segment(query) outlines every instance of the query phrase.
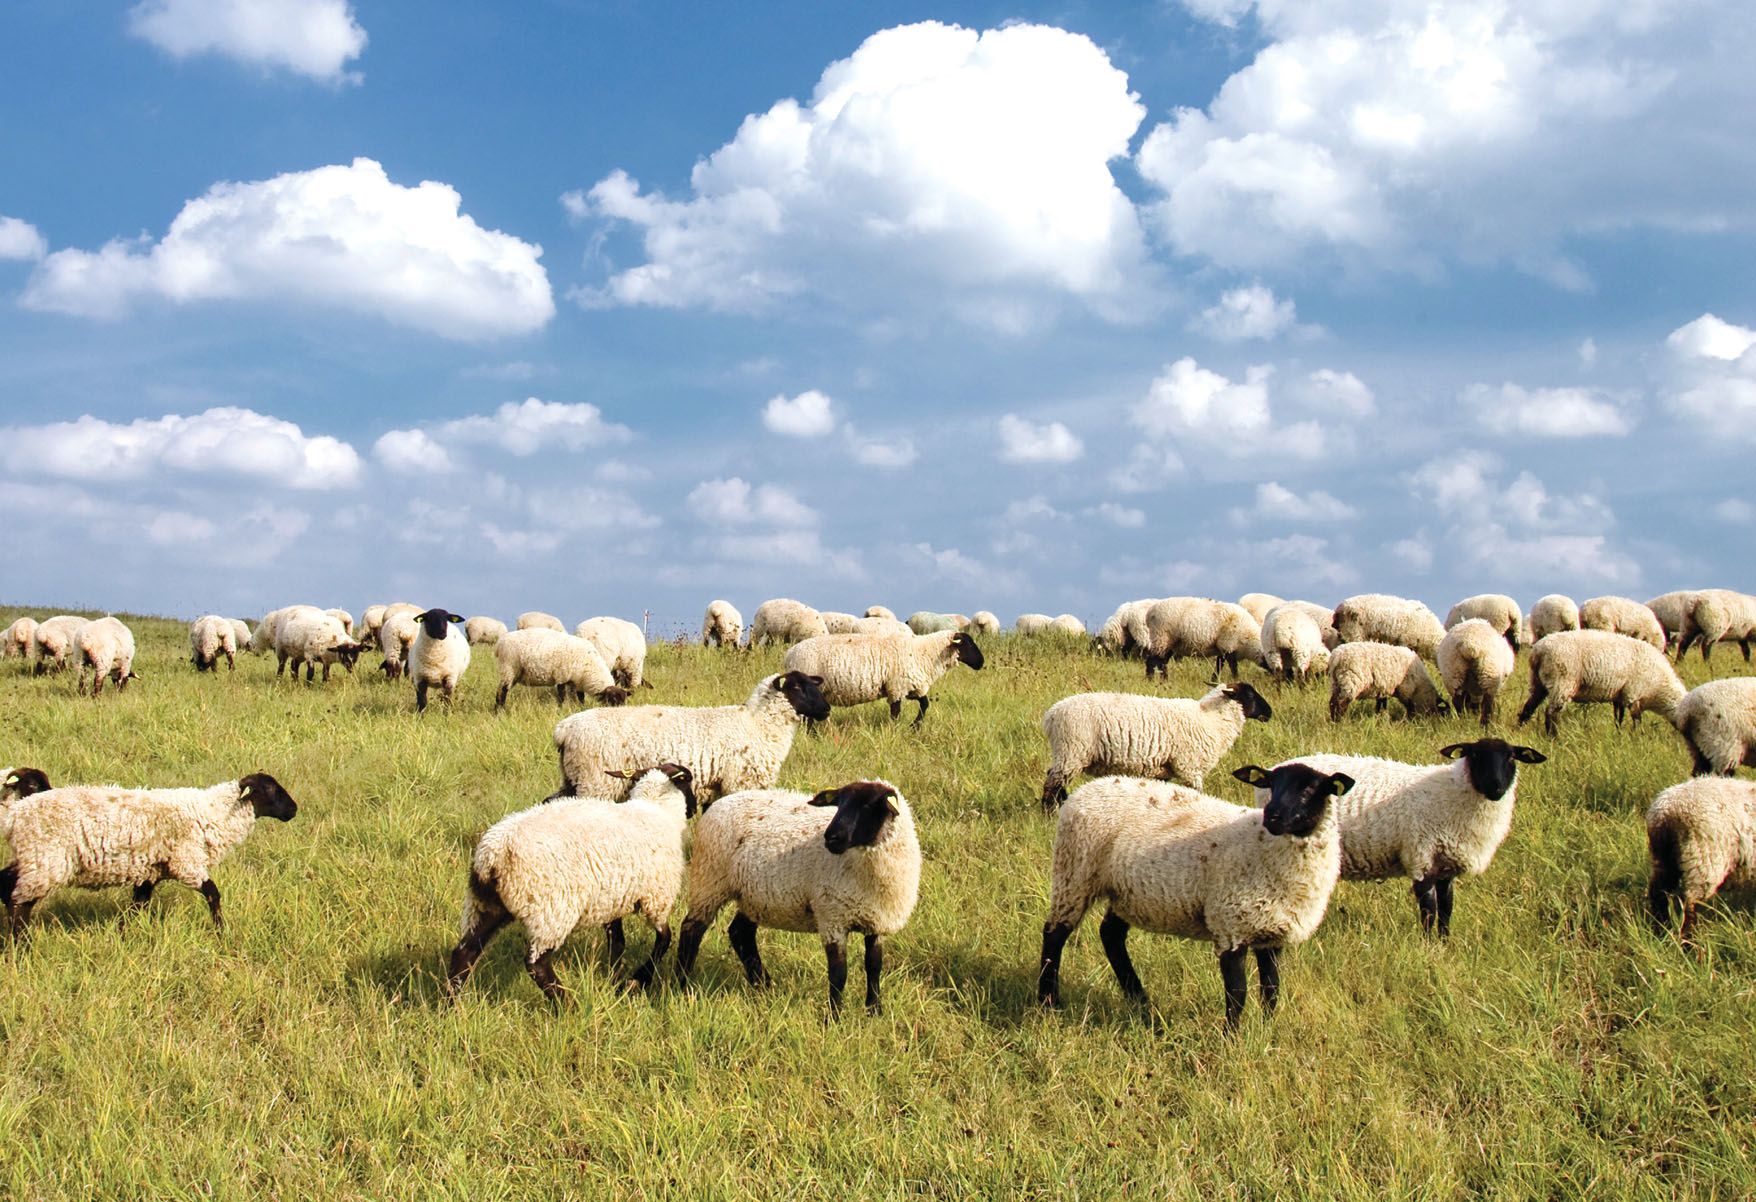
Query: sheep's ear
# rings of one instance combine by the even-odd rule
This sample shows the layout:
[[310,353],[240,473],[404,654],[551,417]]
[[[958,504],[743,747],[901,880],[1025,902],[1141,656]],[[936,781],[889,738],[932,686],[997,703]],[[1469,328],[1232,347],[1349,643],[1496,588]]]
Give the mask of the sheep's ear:
[[1451,759],[1456,759],[1467,751],[1469,744],[1459,743],[1450,745],[1441,749],[1438,753],[1441,757]]
[[632,771],[612,770],[606,770],[605,775],[619,779],[627,780],[635,779],[636,774]]
[[1258,765],[1248,765],[1232,771],[1233,777],[1242,782],[1257,787],[1267,787],[1270,780],[1270,772]]
[[886,796],[885,801],[885,807],[888,814],[892,818],[900,817],[900,810],[897,795],[893,793]]
[[449,615],[448,621],[454,624],[461,624],[465,619],[460,615],[454,613]]
[[1353,788],[1357,782],[1353,778],[1343,773],[1335,773],[1329,779],[1329,790],[1333,796],[1341,796]]
[[839,790],[829,789],[817,793],[808,801],[808,805],[816,807],[833,807],[839,805]]
[[1547,757],[1535,749],[1527,746],[1514,745],[1511,749],[1512,758],[1522,763],[1535,764],[1546,762]]

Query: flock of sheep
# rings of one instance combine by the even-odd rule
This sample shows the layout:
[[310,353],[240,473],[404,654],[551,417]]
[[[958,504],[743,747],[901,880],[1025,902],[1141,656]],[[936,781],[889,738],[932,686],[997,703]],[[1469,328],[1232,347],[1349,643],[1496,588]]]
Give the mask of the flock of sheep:
[[[1173,658],[1212,660],[1216,679],[1204,697],[1088,692],[1056,701],[1041,718],[1051,758],[1041,794],[1045,811],[1059,807],[1039,974],[1040,1001],[1057,1004],[1062,949],[1093,903],[1106,903],[1100,942],[1125,994],[1146,997],[1125,945],[1131,927],[1213,942],[1219,955],[1228,1025],[1238,1023],[1246,998],[1246,952],[1254,952],[1264,1007],[1278,999],[1279,952],[1315,932],[1338,879],[1410,878],[1423,930],[1448,933],[1456,877],[1484,872],[1510,830],[1519,766],[1544,763],[1542,752],[1486,735],[1520,647],[1529,645],[1530,689],[1519,726],[1543,706],[1550,736],[1569,705],[1610,703],[1617,721],[1655,710],[1673,723],[1690,751],[1695,777],[1661,791],[1647,813],[1652,921],[1663,931],[1679,906],[1686,940],[1698,905],[1725,884],[1756,883],[1756,785],[1731,774],[1756,762],[1756,676],[1714,680],[1687,692],[1667,656],[1735,641],[1748,662],[1756,635],[1756,596],[1706,589],[1652,599],[1542,597],[1527,617],[1511,597],[1484,594],[1457,603],[1443,622],[1420,602],[1373,593],[1331,608],[1252,593],[1233,603],[1188,596],[1124,603],[1091,639],[1105,653],[1141,659],[1149,681]],[[201,672],[250,649],[314,678],[376,646],[387,678],[412,682],[418,712],[435,686],[449,703],[477,645],[494,644],[501,707],[515,684],[600,703],[562,718],[552,732],[562,785],[551,798],[493,824],[476,845],[448,989],[460,989],[490,938],[514,921],[526,927],[530,976],[550,996],[562,994],[550,957],[581,924],[604,927],[618,956],[624,919],[638,915],[654,929],[653,952],[631,979],[649,985],[671,943],[670,916],[684,888],[686,824],[695,818],[677,973],[688,976],[704,933],[727,904],[736,907],[728,938],[752,985],[767,981],[755,936],[760,927],[816,933],[825,947],[831,1010],[841,1007],[849,934],[863,934],[867,1006],[877,1009],[884,940],[908,922],[918,894],[922,858],[908,801],[886,780],[860,780],[812,794],[773,788],[801,723],[827,721],[833,709],[885,700],[894,720],[911,700],[923,722],[932,685],[954,667],[984,668],[976,636],[1001,632],[995,616],[917,613],[904,622],[879,605],[856,617],[777,598],[759,606],[749,629],[727,601],[707,606],[701,640],[712,648],[788,643],[782,671],[760,679],[742,704],[709,707],[626,704],[646,680],[643,630],[617,618],[590,618],[569,634],[558,618],[533,611],[505,624],[407,604],[369,607],[358,623],[345,611],[293,605],[265,615],[255,627],[210,614],[190,624],[191,662]],[[35,903],[58,887],[132,885],[137,906],[166,878],[202,892],[221,919],[211,869],[265,816],[288,821],[297,807],[280,783],[261,772],[201,789],[54,788],[40,769],[0,770],[0,832],[14,849],[0,886],[14,932],[23,931]],[[1411,719],[1450,710],[1479,716],[1484,737],[1442,748],[1437,765],[1318,753],[1231,773],[1255,789],[1258,806],[1238,806],[1199,791],[1248,723],[1272,718],[1270,702],[1238,673],[1244,663],[1296,685],[1327,673],[1334,722],[1356,701],[1399,702]],[[92,672],[91,694],[133,680],[134,636],[118,619],[17,620],[3,635],[6,654],[33,658],[36,671]],[[1085,635],[1077,618],[1024,615],[1014,633]]]

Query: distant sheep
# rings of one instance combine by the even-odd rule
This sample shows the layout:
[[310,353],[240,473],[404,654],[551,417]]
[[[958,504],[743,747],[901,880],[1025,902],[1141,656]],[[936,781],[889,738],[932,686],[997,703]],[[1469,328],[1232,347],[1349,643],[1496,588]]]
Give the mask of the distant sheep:
[[1514,653],[1519,649],[1524,619],[1521,608],[1514,598],[1502,594],[1479,594],[1460,601],[1451,608],[1443,624],[1447,632],[1467,620],[1481,620],[1486,622],[1509,643]]
[[818,613],[825,625],[826,632],[830,634],[844,634],[854,632],[857,622],[862,620],[851,613],[823,610]]
[[292,678],[296,679],[301,665],[305,666],[306,682],[313,680],[317,666],[322,665],[322,680],[329,681],[331,666],[339,662],[350,674],[363,647],[348,636],[338,620],[322,612],[311,612],[278,619],[275,624],[276,634],[274,649],[277,656],[277,676],[281,675],[290,662],[292,669]]
[[918,611],[910,615],[906,623],[914,634],[919,635],[961,630],[968,625],[969,619],[963,615],[939,613],[930,611]]
[[1709,662],[1712,648],[1718,642],[1738,642],[1746,663],[1751,662],[1752,642],[1756,640],[1756,596],[1725,589],[1706,589],[1698,592],[1687,614],[1679,639],[1677,653],[1679,660],[1693,644],[1699,646],[1703,662]]
[[235,659],[237,648],[236,633],[231,621],[217,615],[198,617],[190,626],[191,662],[197,671],[217,670],[218,659],[223,655],[230,670],[235,668]]
[[1581,629],[1614,632],[1646,642],[1662,652],[1666,645],[1666,635],[1655,614],[1643,604],[1630,598],[1615,596],[1601,596],[1587,600],[1580,608]]
[[[1075,637],[1084,637],[1087,633],[1086,627],[1081,619],[1074,615],[1064,613],[1052,619],[1048,627],[1049,632]],[[967,626],[969,619],[962,619],[962,625]],[[962,618],[962,615],[952,615],[957,618]]]
[[409,652],[418,630],[418,625],[414,616],[414,612],[387,613],[378,633],[380,649],[383,659],[381,667],[389,680],[394,681],[400,678],[407,668]]
[[75,640],[80,629],[87,624],[88,619],[75,615],[58,615],[38,623],[32,635],[32,653],[34,660],[34,673],[39,675],[47,671],[60,672],[66,668],[70,657],[76,656],[77,650]]
[[132,631],[123,623],[111,615],[82,625],[74,639],[80,655],[80,676],[89,667],[93,672],[91,696],[98,697],[106,678],[115,682],[119,692],[125,690],[128,683],[137,677],[131,668],[137,651]]
[[702,631],[702,642],[704,646],[737,647],[742,637],[743,621],[741,614],[731,603],[723,600],[714,600],[708,605],[704,615]]
[[594,645],[588,640],[542,628],[508,632],[494,647],[500,681],[494,709],[503,709],[513,685],[554,688],[557,704],[565,704],[569,689],[581,700],[589,696],[606,705],[619,705],[626,701],[629,692],[618,684]]
[[37,625],[36,619],[26,616],[20,616],[0,636],[0,656],[7,658],[27,658],[30,654]]
[[1666,651],[1674,651],[1681,638],[1700,590],[1676,590],[1654,597],[1645,603],[1658,620],[1666,636]]
[[1713,773],[1730,777],[1739,765],[1756,767],[1756,678],[1742,677],[1707,682],[1688,692],[1677,705],[1672,720],[1691,751],[1693,773],[1698,776]]
[[1377,711],[1382,712],[1392,697],[1400,701],[1409,717],[1438,714],[1447,708],[1434,685],[1419,653],[1410,648],[1392,644],[1367,641],[1345,643],[1332,654],[1330,665],[1331,689],[1329,712],[1331,722],[1341,722],[1353,702],[1363,699],[1375,699]]
[[1560,594],[1550,594],[1543,597],[1532,607],[1529,618],[1530,635],[1533,642],[1556,632],[1580,629],[1580,613],[1577,604],[1570,598]]
[[1375,642],[1399,645],[1412,649],[1424,659],[1433,659],[1444,636],[1444,628],[1434,613],[1420,601],[1384,594],[1363,594],[1347,598],[1334,611],[1335,627],[1342,643]]
[[505,623],[495,618],[484,616],[472,616],[465,621],[464,630],[466,639],[472,646],[490,644],[496,644],[508,631]]
[[887,607],[880,605],[872,605],[865,610],[863,616],[867,618],[882,618],[894,621],[898,620],[896,614]]
[[1450,628],[1438,649],[1437,662],[1442,683],[1450,695],[1453,708],[1459,714],[1478,713],[1483,727],[1490,725],[1499,693],[1516,668],[1516,657],[1503,632],[1486,620],[1469,618]]
[[415,684],[417,713],[425,711],[430,686],[438,686],[447,705],[452,704],[456,686],[467,670],[471,657],[471,646],[460,628],[464,618],[441,607],[434,607],[416,615],[417,631],[409,650],[408,671]]
[[1324,643],[1322,629],[1311,615],[1291,605],[1282,604],[1268,611],[1263,623],[1260,639],[1264,664],[1272,675],[1281,680],[1290,680],[1302,685],[1314,674],[1328,672],[1331,654]]
[[1156,668],[1162,677],[1169,659],[1213,658],[1216,673],[1229,666],[1233,679],[1237,679],[1239,661],[1258,662],[1262,661],[1261,628],[1254,618],[1240,605],[1208,599],[1172,598],[1154,605],[1147,615],[1148,644],[1144,654],[1148,678]]
[[1530,653],[1530,693],[1517,721],[1522,727],[1546,700],[1545,729],[1551,737],[1556,735],[1560,716],[1572,704],[1611,702],[1618,726],[1626,713],[1637,723],[1645,710],[1655,710],[1671,720],[1686,690],[1659,647],[1617,633],[1586,629],[1553,633],[1537,641]]
[[784,656],[785,669],[821,678],[821,692],[831,706],[848,707],[882,699],[888,700],[892,719],[899,718],[904,700],[917,701],[919,709],[913,724],[920,725],[929,706],[928,693],[932,685],[959,662],[980,671],[985,660],[973,638],[960,631],[946,631],[906,638],[856,635],[824,635],[795,644]]
[[566,633],[565,625],[559,617],[542,611],[527,611],[518,615],[516,622],[516,629],[547,629]]
[[969,632],[987,635],[998,635],[1002,629],[997,616],[990,611],[980,610],[971,616],[967,629]]
[[648,648],[645,633],[639,625],[622,618],[602,616],[583,620],[574,630],[574,635],[592,642],[620,686],[632,690],[644,686],[650,688],[644,677],[644,667]]
[[1278,606],[1285,604],[1285,599],[1266,593],[1254,592],[1246,594],[1239,598],[1237,604],[1252,616],[1255,621],[1260,625],[1271,610]]
[[829,633],[820,616],[814,608],[792,599],[779,598],[764,601],[756,611],[751,624],[749,644],[753,647],[770,643],[788,644]]
[[1047,615],[1035,613],[1020,614],[1014,624],[1014,633],[1021,635],[1032,635],[1039,634],[1048,629],[1054,620]]

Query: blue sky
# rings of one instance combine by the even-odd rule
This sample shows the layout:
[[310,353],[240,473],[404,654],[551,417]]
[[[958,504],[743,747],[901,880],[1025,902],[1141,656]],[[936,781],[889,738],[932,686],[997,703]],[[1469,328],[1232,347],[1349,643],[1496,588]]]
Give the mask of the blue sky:
[[1737,2],[1202,0],[1146,5],[788,5],[414,4],[305,0],[21,0],[0,19],[0,515],[15,553],[6,600],[182,613],[407,599],[473,612],[625,613],[693,623],[707,600],[794,595],[821,607],[1072,612],[1093,620],[1129,597],[1261,590],[1331,602],[1352,591],[1401,591],[1440,606],[1477,591],[1653,594],[1675,586],[1753,586],[1755,388],[1756,15]]

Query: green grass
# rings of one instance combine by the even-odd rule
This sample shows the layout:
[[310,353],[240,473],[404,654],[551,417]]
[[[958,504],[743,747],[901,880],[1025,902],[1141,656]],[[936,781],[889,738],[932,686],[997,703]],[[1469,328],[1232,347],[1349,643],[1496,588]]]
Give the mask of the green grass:
[[[884,1016],[827,1023],[822,950],[809,936],[764,934],[773,988],[749,992],[719,928],[705,942],[695,988],[626,997],[605,967],[601,934],[581,931],[555,961],[573,1001],[553,1012],[524,973],[521,931],[495,941],[459,1005],[440,1000],[471,847],[488,823],[553,791],[553,698],[523,689],[506,715],[492,715],[492,657],[479,650],[454,713],[412,714],[412,693],[367,671],[314,688],[274,680],[272,660],[243,657],[235,674],[195,675],[182,623],[136,619],[143,679],[121,696],[75,697],[70,677],[32,679],[12,660],[0,666],[1,763],[42,766],[56,783],[203,784],[260,769],[276,774],[301,805],[291,824],[264,823],[217,872],[229,925],[216,935],[198,895],[166,884],[147,915],[120,920],[127,891],[61,892],[39,906],[33,939],[0,953],[0,1194],[16,1199],[201,1198],[862,1197],[1746,1198],[1755,1195],[1756,916],[1747,898],[1720,898],[1703,914],[1699,957],[1650,936],[1643,917],[1645,804],[1688,771],[1682,743],[1661,719],[1618,732],[1604,706],[1573,710],[1553,742],[1534,723],[1521,737],[1551,759],[1522,773],[1513,833],[1486,877],[1461,883],[1450,944],[1422,940],[1406,883],[1342,884],[1316,938],[1284,958],[1284,1003],[1271,1022],[1252,1003],[1237,1037],[1223,1035],[1216,957],[1207,945],[1136,934],[1134,953],[1156,1008],[1143,1018],[1122,1002],[1089,921],[1067,948],[1063,1012],[1039,1013],[1033,994],[1053,827],[1039,814],[1045,706],[1077,690],[1144,687],[1138,666],[1093,657],[1076,644],[990,640],[987,671],[946,677],[922,732],[889,722],[882,705],[838,713],[821,737],[800,737],[780,783],[810,789],[878,773],[897,783],[915,806],[927,863],[913,923],[890,942]],[[1476,730],[1466,721],[1325,720],[1322,691],[1268,690],[1276,718],[1250,727],[1209,787],[1241,802],[1230,768],[1319,749],[1423,759]],[[650,657],[651,701],[737,701],[780,657],[659,646]],[[1201,692],[1204,670],[1174,664],[1169,693]],[[628,964],[645,954],[647,933],[634,922]],[[1521,676],[1501,705],[1509,717],[1525,695]],[[1721,649],[1719,672],[1751,670]]]

